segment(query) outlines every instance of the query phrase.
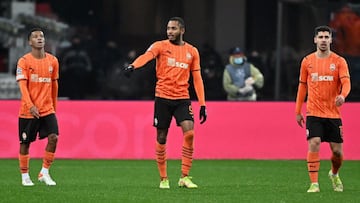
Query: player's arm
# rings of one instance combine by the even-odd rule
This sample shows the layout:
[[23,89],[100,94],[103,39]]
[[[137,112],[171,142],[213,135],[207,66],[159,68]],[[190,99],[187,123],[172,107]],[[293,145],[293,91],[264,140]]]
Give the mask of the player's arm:
[[302,106],[304,102],[307,92],[307,74],[305,59],[304,59],[301,64],[300,73],[299,82],[296,100],[296,105],[295,109],[296,119],[299,126],[302,127],[304,123],[304,119],[301,113]]
[[341,58],[341,64],[339,67],[339,75],[341,83],[341,90],[340,94],[336,96],[335,101],[336,106],[341,106],[345,101],[345,99],[350,92],[351,88],[350,75],[349,76],[348,66],[345,60],[346,59]]
[[200,114],[200,124],[203,124],[206,120],[207,118],[207,114],[205,102],[205,98],[204,87],[200,69],[198,70],[196,70],[192,71],[193,80],[194,84],[195,91],[197,95],[198,100],[200,105],[200,111],[199,116]]
[[34,105],[30,97],[30,94],[27,87],[27,80],[19,80],[18,82],[20,90],[22,96],[22,100],[24,101],[26,109],[29,109],[29,111],[35,118],[39,118],[40,116],[40,114],[37,107]]
[[54,72],[52,78],[52,95],[53,107],[55,111],[55,113],[57,108],[58,94],[58,86],[59,70],[59,63],[56,57],[54,57],[53,65],[54,69]]
[[347,97],[350,92],[351,88],[350,76],[347,63],[346,63],[345,59],[342,59],[342,65],[340,67],[339,73],[342,86],[341,92],[340,96],[341,95],[345,98]]
[[52,80],[52,93],[53,107],[56,113],[57,106],[58,96],[58,80]]
[[27,78],[28,73],[26,59],[23,57],[19,59],[17,64],[16,77],[21,94],[21,98],[25,105],[26,109],[29,109],[35,106],[31,99],[27,84],[28,82],[28,76]]
[[199,119],[200,117],[200,124],[203,124],[207,119],[207,114],[205,102],[205,97],[204,86],[201,74],[200,59],[200,57],[197,49],[195,48],[194,48],[192,68],[191,70],[192,72],[194,87],[200,106]]
[[155,58],[154,54],[150,51],[146,51],[145,53],[136,58],[134,62],[131,64],[130,65],[135,69],[142,67],[150,61]]
[[196,92],[197,96],[200,106],[205,106],[205,97],[203,81],[201,76],[201,72],[200,70],[196,70],[192,72],[193,79],[195,92]]
[[30,94],[27,87],[27,80],[19,80],[18,83],[22,97],[22,99],[25,103],[26,108],[29,109],[34,106],[34,104],[31,99],[30,96]]

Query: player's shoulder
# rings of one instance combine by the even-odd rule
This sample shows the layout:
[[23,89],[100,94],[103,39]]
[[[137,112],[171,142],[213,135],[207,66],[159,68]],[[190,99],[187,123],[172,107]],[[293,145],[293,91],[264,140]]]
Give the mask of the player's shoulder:
[[30,60],[32,57],[31,53],[29,53],[31,52],[27,53],[20,57],[19,59],[26,60]]
[[27,53],[25,54],[18,59],[18,63],[27,63],[31,62],[33,58],[31,54],[32,53]]
[[159,40],[152,43],[152,46],[156,45],[159,46],[167,46],[170,42],[167,40]]
[[335,52],[332,51],[329,58],[331,58],[337,60],[344,61],[345,59],[345,58]]
[[48,52],[45,52],[45,56],[50,58],[54,59],[58,58],[56,56]]
[[307,54],[303,57],[303,60],[311,60],[316,58],[316,52],[312,52]]
[[191,44],[187,42],[185,42],[184,46],[186,46],[188,50],[189,50],[195,54],[199,54],[198,49],[194,46]]
[[186,46],[192,49],[196,49],[197,51],[197,48],[195,46],[188,42],[185,42],[185,46]]
[[45,58],[51,61],[58,61],[58,58],[54,55],[50,53],[46,52],[45,55],[46,57]]

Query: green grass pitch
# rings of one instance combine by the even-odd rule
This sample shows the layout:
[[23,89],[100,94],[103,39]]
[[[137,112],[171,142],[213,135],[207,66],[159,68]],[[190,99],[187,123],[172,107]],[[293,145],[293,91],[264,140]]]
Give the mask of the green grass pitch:
[[167,202],[174,203],[178,202],[211,203],[245,202],[278,203],[293,203],[328,202],[345,203],[360,202],[360,161],[345,161],[341,170],[340,175],[344,184],[344,192],[340,193],[334,192],[327,176],[330,166],[330,160],[321,161],[319,180],[321,192],[310,194],[306,193],[309,183],[305,160],[194,160],[191,174],[195,183],[199,185],[199,189],[187,189],[178,187],[177,182],[180,175],[180,160],[168,160],[168,172],[171,188],[167,190],[159,190],[159,183],[158,173],[155,160],[79,160],[57,159],[51,169],[52,178],[57,182],[57,186],[47,186],[38,182],[36,178],[41,166],[41,159],[30,159],[30,174],[35,184],[33,187],[22,187],[18,166],[18,159],[0,159],[1,172],[0,179],[0,202],[59,202],[63,203],[76,202],[142,202],[146,203],[155,202]]

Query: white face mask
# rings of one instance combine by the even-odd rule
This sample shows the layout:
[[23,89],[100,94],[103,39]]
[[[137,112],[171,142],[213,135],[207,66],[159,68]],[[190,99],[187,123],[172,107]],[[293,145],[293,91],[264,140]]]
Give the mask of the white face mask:
[[234,58],[234,64],[240,65],[244,63],[244,59],[241,57],[236,57],[238,58]]

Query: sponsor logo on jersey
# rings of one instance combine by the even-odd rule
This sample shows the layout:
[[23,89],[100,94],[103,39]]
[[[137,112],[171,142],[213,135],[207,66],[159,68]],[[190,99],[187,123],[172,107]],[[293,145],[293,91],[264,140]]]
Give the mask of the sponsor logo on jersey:
[[168,58],[167,63],[167,65],[171,67],[175,67],[187,69],[189,65],[189,64],[181,62],[176,61],[175,58]]
[[334,76],[329,75],[319,76],[318,73],[311,73],[311,81],[315,82],[318,81],[334,81]]
[[49,83],[51,82],[51,78],[43,77],[39,77],[38,74],[31,74],[30,77],[31,82],[38,82],[45,83]]
[[319,76],[319,79],[317,80],[322,81],[333,81],[334,80],[334,76]]

